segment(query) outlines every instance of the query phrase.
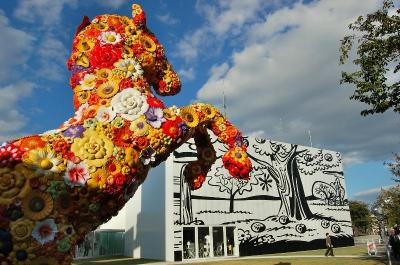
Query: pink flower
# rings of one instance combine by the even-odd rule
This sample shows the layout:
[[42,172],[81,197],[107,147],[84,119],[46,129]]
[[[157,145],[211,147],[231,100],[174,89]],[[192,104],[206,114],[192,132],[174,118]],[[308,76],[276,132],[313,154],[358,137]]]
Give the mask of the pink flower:
[[68,162],[67,168],[64,175],[63,176],[65,182],[72,187],[77,186],[84,186],[86,181],[90,178],[90,176],[88,172],[88,170],[84,162],[81,162],[77,164],[70,162]]

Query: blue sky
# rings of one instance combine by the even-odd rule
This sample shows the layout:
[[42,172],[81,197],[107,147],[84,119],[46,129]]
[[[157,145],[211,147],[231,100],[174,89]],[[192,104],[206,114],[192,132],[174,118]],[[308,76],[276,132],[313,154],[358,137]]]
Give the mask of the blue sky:
[[[195,101],[207,102],[222,107],[222,92],[226,95],[228,117],[247,134],[261,136],[275,140],[305,145],[310,145],[308,131],[311,131],[313,146],[341,152],[345,163],[345,173],[349,197],[353,199],[373,200],[380,188],[395,184],[382,162],[390,159],[393,152],[398,152],[400,142],[398,116],[390,112],[369,117],[361,117],[362,104],[349,100],[352,91],[351,87],[339,85],[340,71],[351,69],[352,65],[338,66],[339,41],[346,32],[348,24],[358,16],[376,9],[379,5],[379,0],[351,1],[295,1],[231,0],[211,1],[166,0],[162,1],[137,1],[146,10],[148,25],[165,47],[166,53],[171,63],[181,76],[183,84],[182,92],[174,97],[164,98],[167,105],[185,105]],[[114,13],[130,16],[131,1],[116,0],[112,1],[102,0],[79,1],[75,0],[19,0],[0,2],[0,140],[41,132],[57,127],[72,115],[72,92],[68,84],[69,76],[65,64],[70,51],[73,36],[84,15],[93,18],[97,14]]]

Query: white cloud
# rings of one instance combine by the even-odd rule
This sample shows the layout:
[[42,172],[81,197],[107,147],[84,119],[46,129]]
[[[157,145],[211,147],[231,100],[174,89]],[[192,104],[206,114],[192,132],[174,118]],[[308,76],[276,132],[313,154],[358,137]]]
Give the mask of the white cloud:
[[106,7],[114,9],[116,9],[120,8],[123,4],[128,2],[131,3],[131,1],[123,0],[97,0],[98,3],[103,6]]
[[219,47],[212,47],[220,45],[227,36],[233,37],[232,36],[241,34],[245,25],[256,20],[257,16],[256,15],[260,10],[262,6],[266,4],[265,1],[259,0],[249,0],[245,1],[239,0],[222,0],[217,2],[214,4],[210,4],[205,1],[197,1],[196,7],[198,11],[205,19],[204,25],[193,32],[185,36],[177,45],[178,51],[175,56],[180,57],[188,61],[197,59],[199,55],[208,54],[213,50],[217,51]]
[[15,84],[6,86],[4,87],[0,87],[0,142],[8,139],[18,131],[25,126],[27,121],[26,117],[21,114],[17,109],[16,105],[20,99],[30,96],[34,87],[33,83],[27,82],[20,82]]
[[38,23],[38,19],[43,25],[48,26],[59,23],[62,18],[61,14],[63,10],[64,6],[76,7],[77,0],[56,0],[58,1],[50,0],[19,0],[16,8],[14,11],[14,16],[21,20],[32,23]]
[[167,13],[163,15],[156,15],[156,18],[160,21],[170,26],[171,26],[175,25],[179,23],[179,20],[173,17],[172,17],[170,13]]
[[344,160],[348,163],[352,163],[370,160],[382,160],[391,157],[393,151],[397,151],[400,140],[398,133],[398,117],[392,113],[363,117],[359,115],[364,105],[349,99],[354,87],[344,87],[339,84],[341,68],[338,63],[339,57],[339,41],[346,33],[348,24],[361,15],[376,9],[381,4],[376,0],[367,0],[361,6],[357,0],[352,1],[319,1],[308,4],[298,3],[291,8],[285,7],[269,15],[264,20],[250,24],[250,29],[244,37],[247,40],[243,49],[233,53],[228,60],[211,68],[209,79],[197,93],[198,101],[218,103],[221,97],[221,84],[224,84],[223,89],[228,98],[228,116],[244,131],[265,131],[267,138],[305,145],[309,145],[308,129],[311,131],[313,146],[338,151],[343,153]]
[[30,54],[32,50],[32,45],[34,41],[34,37],[27,33],[21,30],[15,28],[10,25],[8,18],[4,14],[4,13],[0,8],[0,48],[0,80],[4,82],[9,78],[11,74],[9,70],[16,66],[19,66],[19,68],[23,68],[29,58]]
[[386,186],[370,189],[361,191],[354,194],[350,199],[353,200],[360,200],[368,203],[372,203],[376,200],[378,196],[381,192],[382,190],[386,190],[391,188],[395,186],[396,185],[388,185],[390,186]]
[[62,42],[50,35],[46,35],[43,39],[38,48],[36,56],[39,59],[40,69],[37,71],[40,76],[49,80],[61,80],[65,79],[65,74],[66,68],[65,63],[67,59],[68,55],[68,51]]
[[189,67],[191,68],[182,69],[178,70],[178,73],[180,77],[182,77],[187,80],[191,80],[195,79],[196,75],[195,71],[193,67]]

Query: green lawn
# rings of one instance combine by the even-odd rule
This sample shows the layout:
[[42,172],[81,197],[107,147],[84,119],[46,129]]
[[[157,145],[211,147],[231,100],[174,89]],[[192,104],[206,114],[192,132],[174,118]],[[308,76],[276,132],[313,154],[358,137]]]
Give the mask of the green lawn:
[[[280,253],[258,256],[246,259],[227,260],[193,263],[182,263],[180,264],[201,265],[210,265],[214,264],[219,265],[297,265],[320,265],[318,264],[327,265],[387,265],[388,263],[385,258],[380,258],[368,257],[366,250],[366,247],[356,246],[353,247],[335,248],[333,253],[337,256],[360,256],[358,257],[320,257],[325,253],[325,249],[296,252],[284,253]],[[124,257],[108,257],[110,258],[92,259],[81,260],[75,261],[74,265],[130,265],[151,263],[158,262],[154,260],[136,259]],[[287,258],[283,257],[277,258],[271,256],[317,256],[315,257],[305,257]],[[400,262],[392,262],[392,265],[400,265]]]

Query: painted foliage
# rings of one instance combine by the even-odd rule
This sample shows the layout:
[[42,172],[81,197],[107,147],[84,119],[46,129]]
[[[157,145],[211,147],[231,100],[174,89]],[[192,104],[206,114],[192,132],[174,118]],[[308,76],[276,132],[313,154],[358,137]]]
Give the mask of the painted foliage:
[[[240,255],[248,255],[306,249],[325,248],[325,234],[330,232],[334,246],[353,245],[351,222],[343,174],[341,156],[336,152],[257,138],[245,138],[248,153],[254,168],[248,181],[230,178],[229,174],[220,162],[216,162],[208,173],[202,188],[191,192],[183,176],[184,168],[189,161],[195,159],[196,148],[194,144],[189,141],[174,152],[174,202],[175,250],[179,249],[182,243],[181,225],[232,225],[237,227]],[[214,137],[212,141],[218,157],[225,153],[227,148]]]

